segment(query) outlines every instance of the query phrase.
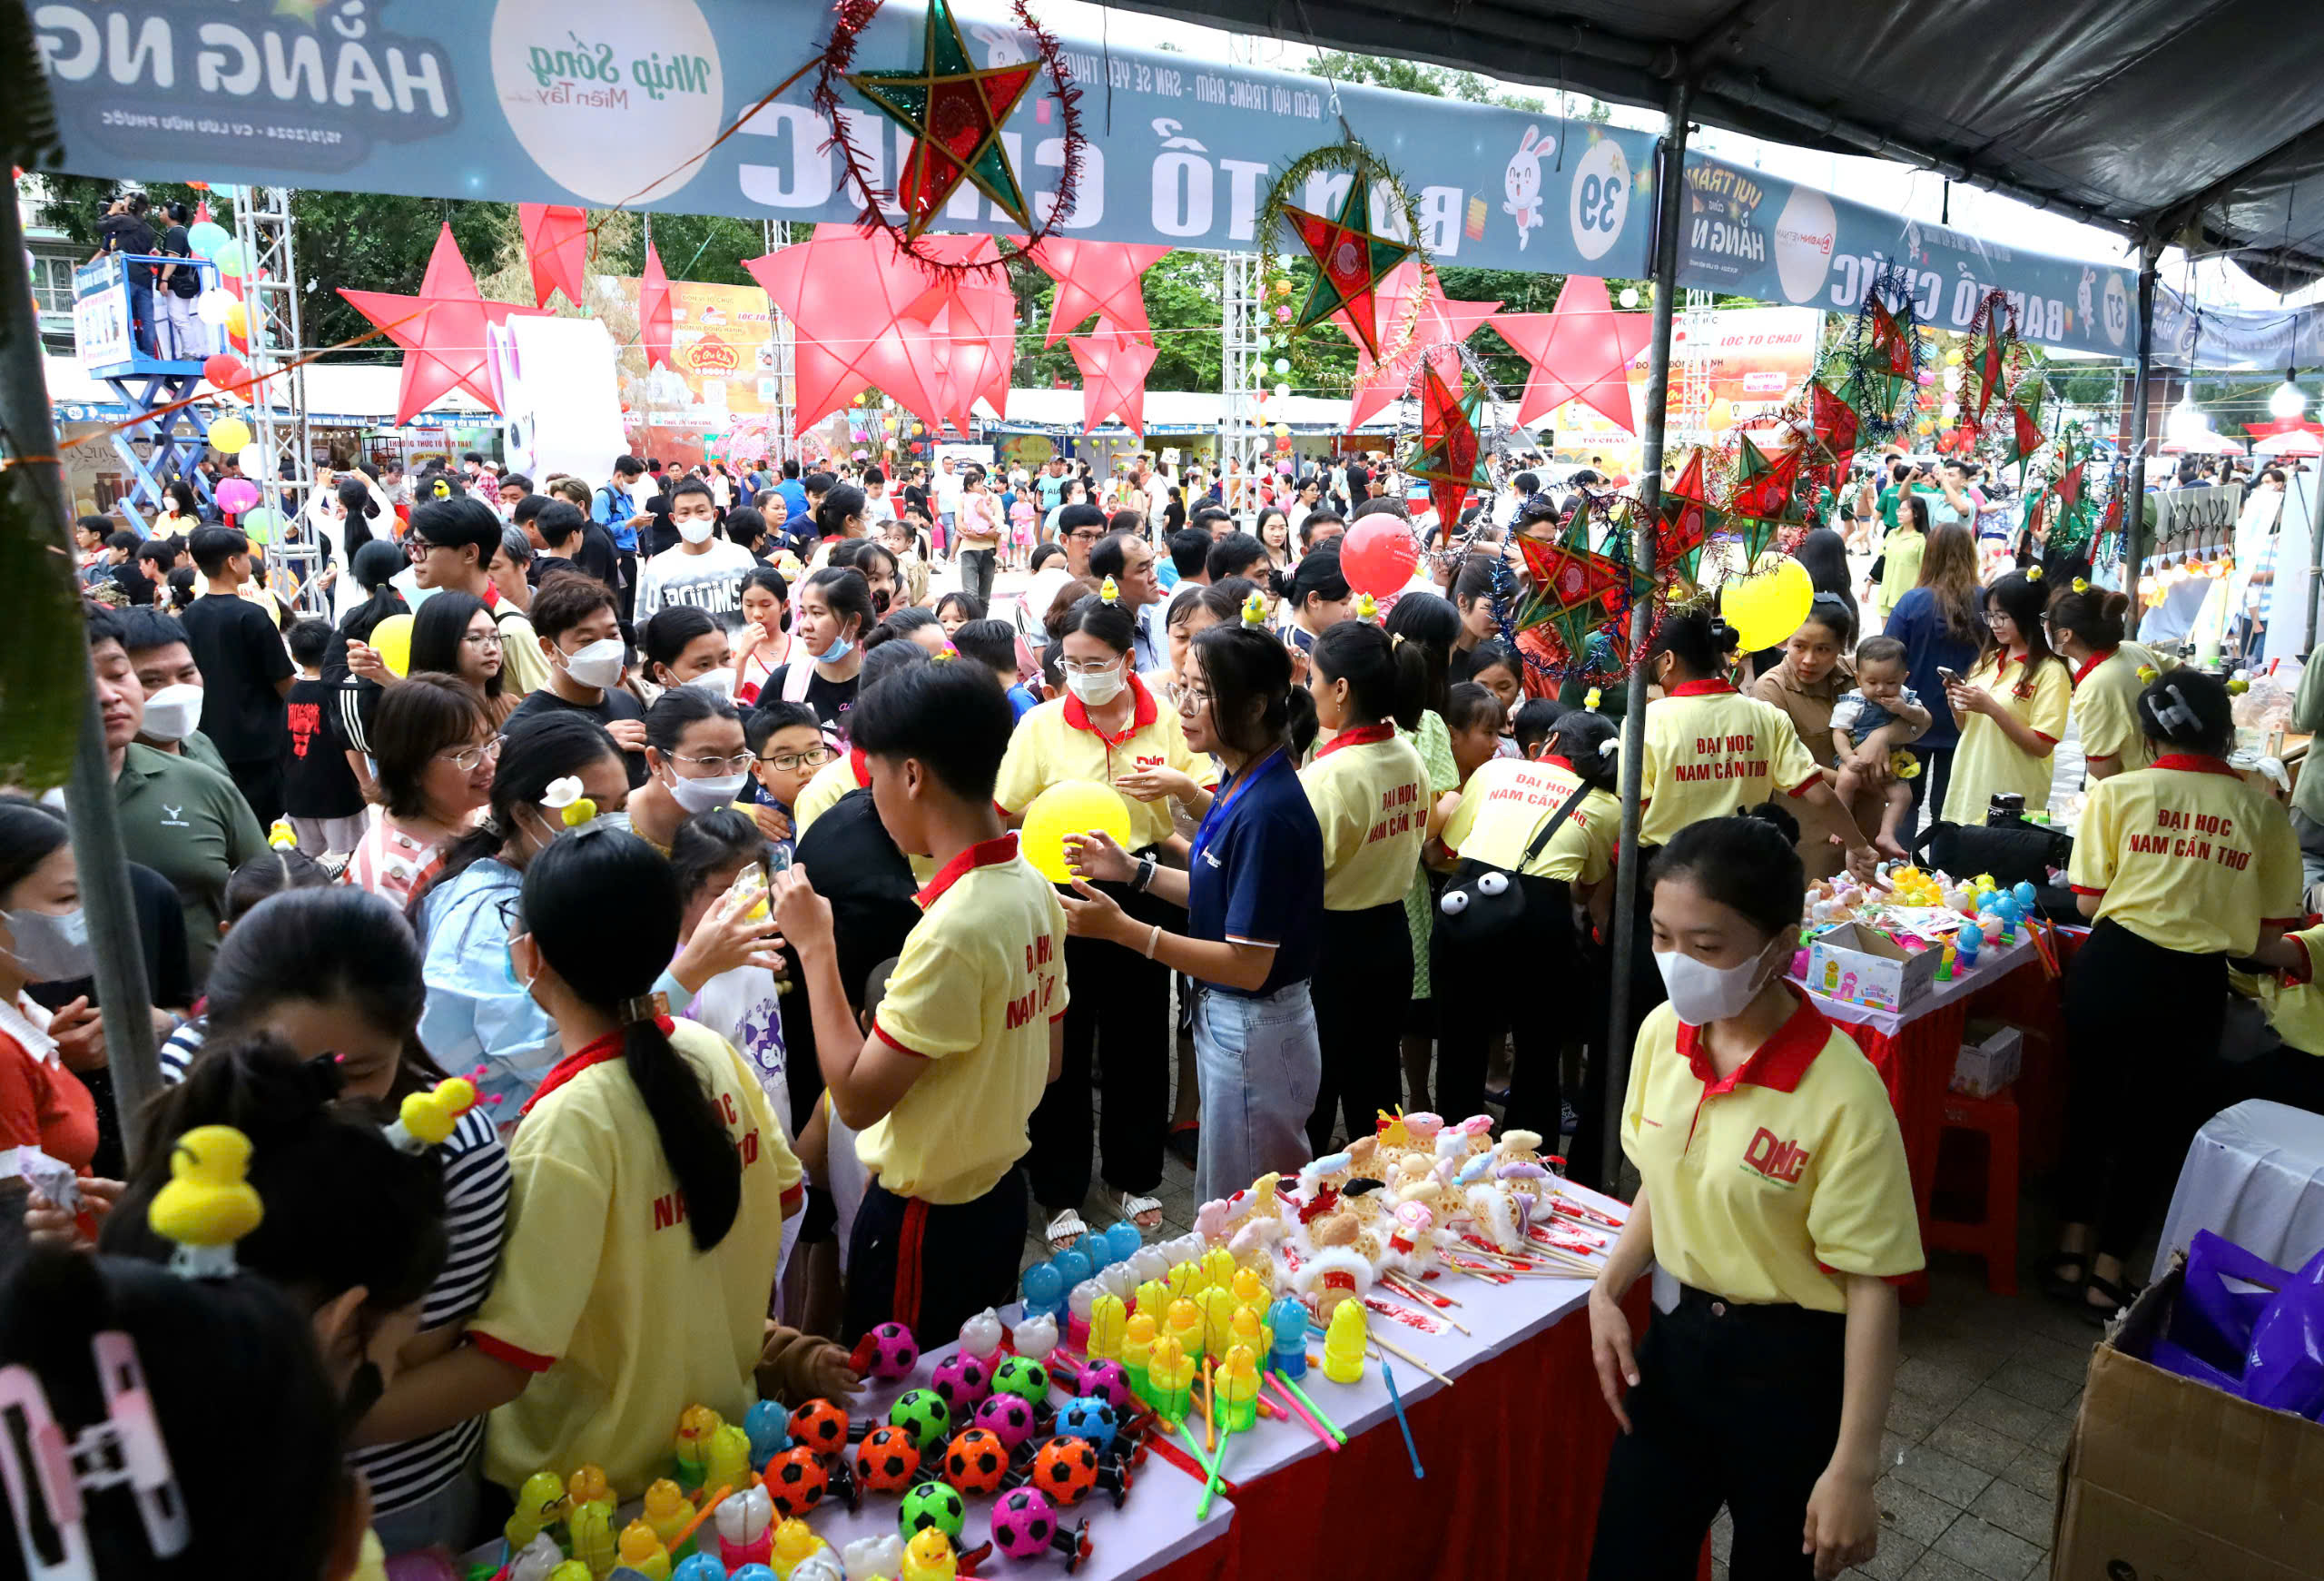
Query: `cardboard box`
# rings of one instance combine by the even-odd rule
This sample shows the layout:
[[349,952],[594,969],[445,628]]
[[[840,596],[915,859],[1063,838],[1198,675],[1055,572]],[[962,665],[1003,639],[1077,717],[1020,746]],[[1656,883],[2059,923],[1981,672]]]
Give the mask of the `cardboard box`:
[[2019,1028],[2005,1026],[1980,1026],[1973,1023],[1964,1030],[1966,1041],[1959,1050],[1949,1086],[1953,1092],[1981,1098],[1989,1097],[2016,1081],[2021,1073],[2024,1033]]
[[1883,1011],[1898,1011],[1923,997],[1933,985],[1941,957],[1941,950],[1909,953],[1876,929],[1854,922],[1839,924],[1816,937],[1811,944],[1806,987],[1825,997]]
[[2260,1407],[2142,1360],[2163,1332],[2181,1287],[2183,1269],[2176,1266],[2144,1292],[2094,1353],[2062,1477],[2052,1576],[2063,1581],[2324,1581],[2324,1425]]

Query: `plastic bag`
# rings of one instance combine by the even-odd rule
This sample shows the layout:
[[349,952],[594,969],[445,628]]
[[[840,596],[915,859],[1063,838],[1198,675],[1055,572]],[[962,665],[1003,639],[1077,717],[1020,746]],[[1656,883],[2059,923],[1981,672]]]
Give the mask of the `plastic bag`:
[[[2324,1250],[2297,1272],[2282,1270],[2210,1230],[2201,1230],[2189,1246],[2182,1293],[2152,1359],[2159,1366],[2270,1408],[2324,1421]],[[2259,1288],[2237,1290],[2229,1281]]]

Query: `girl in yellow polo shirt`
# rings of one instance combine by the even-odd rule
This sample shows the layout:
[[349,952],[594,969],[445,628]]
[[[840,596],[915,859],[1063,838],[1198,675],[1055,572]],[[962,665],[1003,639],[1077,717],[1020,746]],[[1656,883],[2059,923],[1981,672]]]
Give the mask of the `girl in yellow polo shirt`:
[[2091,789],[2068,869],[2081,912],[2097,921],[2067,976],[2062,1010],[2071,1072],[2066,1143],[2061,1167],[2061,1248],[2043,1274],[2045,1290],[2103,1319],[2133,1295],[2122,1261],[2145,1234],[2197,1124],[2213,1107],[2182,1101],[2187,1069],[2208,1064],[2221,1041],[2229,959],[2272,951],[2280,934],[2301,922],[2301,855],[2285,808],[2224,762],[2235,733],[2226,689],[2217,678],[2184,668],[2159,677],[2139,695],[2142,731],[2161,751],[2149,766],[2103,779]]
[[[1157,1210],[1169,1103],[1169,970],[1151,958],[1076,937],[1065,944],[1066,971],[1075,988],[1064,1025],[1064,1066],[1031,1116],[1027,1167],[1034,1197],[1049,1217],[1049,1238],[1068,1240],[1084,1232],[1078,1213],[1090,1184],[1093,1053],[1102,1039],[1107,1098],[1095,1125],[1103,1175],[1129,1218]],[[1136,673],[1134,621],[1129,611],[1100,593],[1075,602],[1058,627],[1067,695],[1035,707],[1017,723],[1001,766],[994,800],[1013,823],[1043,790],[1070,780],[1115,786],[1123,777],[1172,769],[1188,792],[1212,773],[1187,746],[1178,710],[1164,707]],[[1175,835],[1168,796],[1144,802],[1126,795],[1132,832],[1129,848],[1138,866],[1129,884],[1106,886],[1131,917],[1170,932],[1184,928],[1185,912],[1149,893],[1154,865]]]
[[2069,721],[2073,687],[2066,665],[2050,647],[2043,621],[2045,596],[2041,584],[2024,573],[2013,573],[1985,590],[1986,635],[1983,650],[1969,676],[1946,685],[1946,699],[1962,733],[1954,755],[1942,818],[1956,824],[1983,825],[1993,795],[2019,795],[2028,814],[2047,809],[2054,749]]
[[[1622,1115],[1621,1141],[1641,1179],[1628,1222],[1589,1297],[1593,1356],[1604,1398],[1624,1429],[1611,1448],[1590,1573],[1594,1581],[1674,1581],[1694,1576],[1704,1537],[1722,1504],[1733,1514],[1731,1567],[1736,1576],[1828,1576],[1874,1556],[1881,1523],[1873,1493],[1896,1362],[1898,1302],[1890,1280],[1924,1266],[1901,1131],[1881,1079],[1856,1045],[1787,980],[1806,885],[1793,817],[1771,803],[1739,815],[1699,821],[1678,834],[1655,860],[1652,895],[1653,956],[1669,993],[1639,1030]],[[1637,1349],[1620,1303],[1650,1260],[1681,1281],[1678,1306],[1655,1319]]]
[[1344,1112],[1349,1139],[1373,1134],[1378,1115],[1400,1107],[1402,1019],[1410,994],[1412,946],[1403,904],[1418,867],[1431,803],[1427,771],[1415,746],[1398,731],[1419,728],[1427,679],[1427,655],[1419,641],[1397,643],[1378,627],[1358,619],[1326,626],[1313,644],[1307,684],[1321,733],[1333,733],[1298,775],[1322,831],[1325,873],[1321,950],[1312,992],[1323,1058],[1321,1084],[1305,1129],[1315,1154],[1329,1152],[1335,1112]]
[[2053,593],[2047,610],[2048,637],[2054,649],[2072,667],[2073,695],[2070,711],[2083,749],[2088,778],[2093,782],[2147,766],[2154,755],[2138,720],[2137,699],[2144,685],[2137,672],[2156,663],[2153,655],[2142,646],[2123,640],[2131,601],[2122,594],[2083,585]]

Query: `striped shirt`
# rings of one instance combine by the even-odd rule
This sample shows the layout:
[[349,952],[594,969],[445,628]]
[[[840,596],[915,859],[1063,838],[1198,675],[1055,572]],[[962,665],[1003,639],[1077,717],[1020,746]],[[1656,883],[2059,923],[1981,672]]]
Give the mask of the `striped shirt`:
[[[421,1303],[420,1330],[466,1322],[481,1306],[495,1280],[509,1207],[511,1171],[506,1152],[487,1111],[476,1108],[461,1117],[449,1138],[437,1151],[442,1170],[448,1247],[446,1263]],[[456,1480],[475,1456],[484,1438],[487,1418],[478,1416],[437,1434],[351,1451],[348,1461],[369,1479],[376,1512],[385,1514],[419,1504]],[[182,1082],[207,1036],[206,1018],[197,1018],[180,1026],[164,1043],[158,1057],[164,1083]]]

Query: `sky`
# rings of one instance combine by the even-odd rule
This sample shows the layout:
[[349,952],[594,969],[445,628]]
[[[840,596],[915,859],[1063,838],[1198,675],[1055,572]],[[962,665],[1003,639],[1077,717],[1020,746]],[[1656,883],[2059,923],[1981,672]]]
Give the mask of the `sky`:
[[[1883,209],[1935,222],[1945,212],[1947,199],[1943,177],[1896,162],[1823,153],[1706,126],[1699,128],[1691,145],[1716,157]],[[1044,25],[1065,35],[1108,39],[1135,47],[1159,48],[1167,44],[1191,56],[1302,72],[1315,53],[1307,45],[1265,35],[1245,35],[1079,0],[1048,0],[1041,9]],[[2112,232],[1974,187],[1955,184],[1949,195],[1951,225],[1977,235],[2008,239],[2013,245],[2092,262],[2136,264],[2132,243]],[[2183,252],[2174,248],[2164,252],[2159,272],[2165,284],[2214,304],[2260,309],[2324,300],[2324,282],[2281,299],[2224,260],[2204,260],[2191,267]],[[1609,106],[1616,124],[1659,134],[1664,118],[1656,111],[1616,104]],[[1541,84],[1492,80],[1511,92],[1553,101],[1556,90]],[[1002,11],[994,0],[971,0],[959,8],[964,14]]]

